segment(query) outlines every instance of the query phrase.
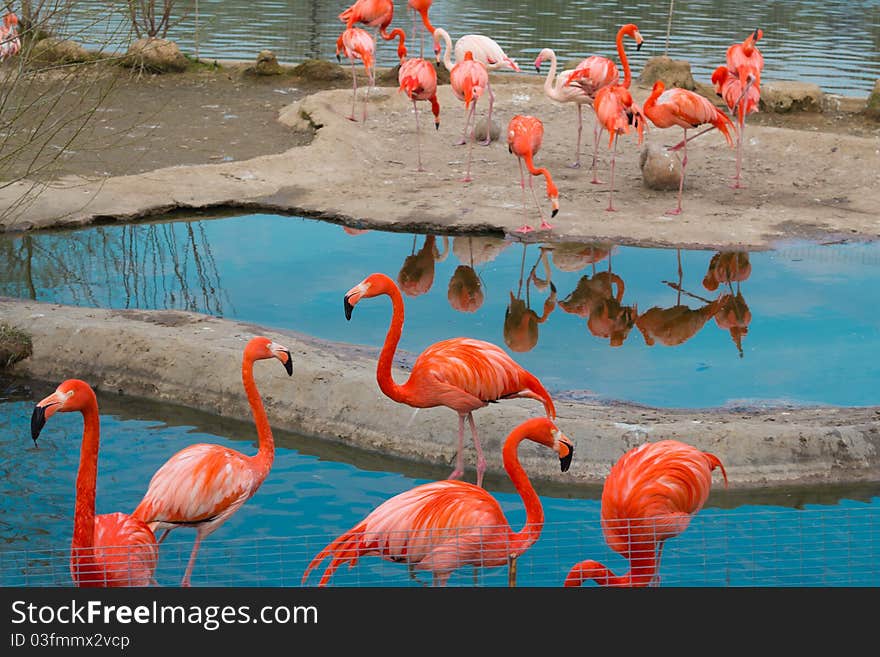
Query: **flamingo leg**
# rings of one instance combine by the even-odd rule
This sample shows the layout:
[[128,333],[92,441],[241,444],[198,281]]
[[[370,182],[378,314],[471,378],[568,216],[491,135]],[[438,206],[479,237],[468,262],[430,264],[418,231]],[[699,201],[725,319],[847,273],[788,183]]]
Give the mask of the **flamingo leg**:
[[419,120],[417,103],[414,99],[413,102],[415,116],[416,128],[417,140],[418,162],[418,166],[417,171],[421,172],[425,171],[422,165],[421,154],[420,139],[420,135]]
[[[682,148],[682,156],[681,160],[682,166],[678,195],[677,208],[667,211],[666,214],[674,216],[681,214],[682,210],[681,203],[684,179],[687,160],[687,129],[683,129],[684,133],[684,140],[679,144]],[[697,135],[694,136],[699,136],[702,132]]]
[[464,472],[463,462],[464,440],[464,428],[465,414],[460,413],[459,416],[458,441],[458,447],[456,457],[456,467],[447,479],[457,479],[461,478]]
[[[472,157],[473,141],[473,137],[469,142],[467,165],[466,174],[462,182],[470,182],[472,179],[470,174]],[[466,116],[465,131],[466,133],[472,117],[474,116],[476,105],[476,101],[473,101]]]
[[484,146],[488,146],[491,142],[491,128],[492,124],[491,121],[492,113],[495,97],[491,87],[491,83],[487,81],[486,90],[489,96],[489,102],[486,129],[486,136],[484,140],[479,143]]
[[578,121],[576,155],[576,160],[569,166],[572,168],[580,168],[581,164],[581,149],[582,123],[582,105],[577,102]]
[[171,529],[165,529],[162,535],[157,542],[157,544],[161,544],[167,537],[171,531]]
[[365,124],[367,117],[367,111],[368,97],[371,89],[375,84],[374,72],[373,69],[367,70],[368,76],[368,86],[366,90],[363,105],[363,121]]
[[741,175],[742,153],[744,126],[744,117],[739,120],[737,135],[737,142],[736,147],[737,151],[736,158],[736,173],[734,179],[734,183],[730,186],[734,189],[740,189],[745,187],[741,183]]
[[486,469],[487,465],[478,437],[477,431],[473,417],[472,412],[467,414],[467,418],[471,429],[472,437],[477,455],[477,473],[476,486],[482,486],[483,475]]
[[612,155],[610,173],[609,204],[605,211],[616,211],[613,205],[614,177],[616,154],[618,139],[618,135],[615,135],[614,139],[614,143],[612,151]]
[[516,571],[517,557],[514,555],[508,555],[508,587],[516,587]]
[[194,543],[188,564],[183,579],[181,583],[181,587],[189,587],[191,586],[190,582],[192,570],[195,562],[196,557],[202,538],[202,531],[197,531],[196,537]]
[[352,76],[353,82],[353,88],[352,107],[350,115],[345,117],[352,121],[356,121],[354,116],[356,99],[357,93],[357,78],[355,66],[354,59],[350,59]]
[[526,209],[525,188],[525,180],[522,159],[518,157],[519,169],[520,167],[521,180],[522,202],[524,213],[524,219],[525,223],[515,232],[526,233],[531,232],[535,229],[528,223],[528,214]]
[[593,154],[592,167],[593,177],[590,184],[601,184],[601,182],[598,178],[597,173],[598,151],[598,145],[602,130],[602,127],[597,118],[594,128]]

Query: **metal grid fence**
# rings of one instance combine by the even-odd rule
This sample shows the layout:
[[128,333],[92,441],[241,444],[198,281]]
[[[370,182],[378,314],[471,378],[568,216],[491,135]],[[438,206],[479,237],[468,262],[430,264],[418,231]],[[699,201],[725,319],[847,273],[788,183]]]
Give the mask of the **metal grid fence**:
[[[854,508],[789,509],[744,511],[705,509],[695,516],[683,533],[666,541],[656,584],[665,587],[880,587],[880,507],[868,505]],[[224,538],[222,530],[203,540],[192,575],[192,586],[233,586],[299,587],[307,563],[336,535],[303,535]],[[537,542],[517,558],[517,587],[561,587],[571,566],[585,559],[595,559],[620,576],[628,570],[629,562],[608,547],[597,517],[592,521],[546,523]],[[0,586],[72,586],[67,547],[0,551]],[[329,587],[383,587],[433,586],[430,572],[411,572],[406,564],[387,561],[377,556],[363,556],[353,568],[343,564],[329,580]],[[159,586],[179,586],[195,538],[192,530],[179,529],[160,545],[156,579]],[[466,565],[453,572],[446,586],[471,587],[503,587],[508,585],[508,567],[480,568]],[[327,559],[313,570],[305,586],[316,586],[327,564]]]

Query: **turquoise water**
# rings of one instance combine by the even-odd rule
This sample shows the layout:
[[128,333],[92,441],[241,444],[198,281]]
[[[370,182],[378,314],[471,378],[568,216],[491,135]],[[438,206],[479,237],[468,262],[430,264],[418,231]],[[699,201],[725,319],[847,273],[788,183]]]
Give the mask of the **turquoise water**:
[[[492,36],[525,71],[535,73],[530,65],[543,47],[553,47],[562,62],[597,54],[617,58],[614,40],[619,26],[634,21],[646,40],[638,54],[627,44],[635,77],[650,57],[664,55],[689,61],[695,78],[708,84],[713,69],[723,62],[727,47],[760,26],[765,34],[759,45],[765,56],[765,80],[799,80],[816,83],[827,92],[867,97],[880,75],[880,4],[874,0],[846,1],[788,0],[784,2],[741,3],[698,0],[674,2],[670,35],[669,2],[602,0],[560,2],[549,0],[437,0],[428,12],[434,25],[445,28],[454,39],[471,32]],[[354,1],[342,0],[332,2],[271,0],[200,0],[198,16],[187,2],[188,13],[175,12],[175,23],[167,34],[187,53],[204,58],[254,60],[261,49],[272,49],[283,63],[297,63],[307,58],[334,59],[336,40],[344,27],[336,16]],[[104,0],[79,0],[66,27],[75,40],[102,46],[130,43],[128,22],[121,19],[122,13],[111,14]],[[411,40],[412,20],[404,1],[397,0],[392,26],[405,29],[412,54],[419,44]],[[381,42],[377,52],[379,65],[396,66],[396,46]]]
[[[735,495],[716,480],[707,504],[683,534],[666,542],[661,569],[661,586],[880,586],[880,491],[876,484],[846,489],[799,489]],[[203,542],[193,574],[193,586],[298,586],[306,563],[332,538],[346,530],[384,500],[421,483],[445,477],[448,471],[402,464],[276,431],[277,452],[272,472],[254,497],[232,518]],[[82,427],[80,414],[57,414],[49,420],[35,449],[30,438],[29,423],[34,404],[54,388],[53,384],[0,381],[0,554],[0,586],[69,586],[68,551],[72,529],[73,495]],[[139,501],[153,472],[176,451],[194,442],[214,442],[252,454],[257,450],[252,425],[146,401],[99,393],[102,432],[97,493],[97,512],[131,511]],[[598,559],[618,573],[626,569],[626,562],[606,546],[599,527],[599,490],[586,497],[538,488],[547,521],[540,538],[518,561],[518,586],[560,586],[572,564],[586,558]],[[330,581],[333,586],[420,586],[430,580],[411,581],[405,566],[366,556],[354,569],[341,568]],[[157,579],[161,586],[176,586],[182,577],[195,533],[189,529],[178,529],[161,546]],[[512,527],[518,530],[526,520],[521,502],[509,484],[487,480],[487,487],[500,502]],[[477,586],[506,586],[506,568],[492,568],[478,573]],[[466,568],[452,575],[449,586],[474,586],[473,570]],[[314,586],[322,568],[308,582]]]
[[[820,404],[859,406],[880,404],[880,317],[880,243],[785,244],[774,250],[738,255],[750,267],[744,280],[710,290],[703,283],[716,252],[581,244],[526,244],[494,237],[447,237],[371,231],[352,235],[339,225],[297,217],[260,214],[209,220],[96,226],[74,231],[0,235],[0,295],[104,308],[184,309],[298,331],[335,341],[381,346],[390,320],[390,301],[382,297],[359,304],[350,322],[344,320],[342,295],[374,270],[407,282],[406,317],[400,348],[415,354],[437,340],[460,335],[485,339],[505,347],[524,366],[534,372],[554,394],[579,398],[619,399],[661,407],[690,407]],[[479,293],[468,307],[450,298],[450,283],[470,281]],[[582,291],[611,275],[620,280],[607,292],[585,298]],[[720,294],[740,294],[730,313],[710,314]],[[616,342],[602,326],[603,316],[623,321],[625,337]],[[660,340],[656,318],[667,319],[676,340]],[[542,318],[551,290],[548,277],[556,289],[557,304]],[[738,336],[725,317],[735,316],[748,332]],[[531,318],[531,331],[515,331],[516,319]],[[644,318],[627,324],[634,311]]]

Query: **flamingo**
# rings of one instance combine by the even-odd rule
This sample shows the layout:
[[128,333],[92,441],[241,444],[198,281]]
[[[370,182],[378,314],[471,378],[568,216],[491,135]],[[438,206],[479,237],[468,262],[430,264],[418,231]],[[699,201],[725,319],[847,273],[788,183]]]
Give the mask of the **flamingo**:
[[[535,67],[540,73],[540,67],[544,60],[549,58],[552,63],[544,84],[545,95],[559,102],[575,102],[578,113],[578,132],[575,162],[570,167],[580,168],[580,150],[582,127],[582,105],[586,104],[592,108],[597,91],[604,87],[619,83],[619,72],[614,62],[609,58],[594,55],[581,60],[574,69],[567,70],[555,75],[557,62],[555,52],[549,48],[544,48],[535,61]],[[623,86],[628,89],[631,84],[631,71],[623,42],[624,36],[631,36],[636,42],[636,49],[640,50],[643,40],[636,24],[628,23],[619,29],[616,38],[616,46],[624,73]],[[601,132],[601,124],[597,120],[594,129],[594,142],[592,167],[593,175],[591,183],[598,184],[597,167],[598,140]],[[576,84],[572,86],[569,82],[574,74]]]
[[461,481],[447,480],[422,484],[386,500],[348,531],[332,541],[310,561],[301,579],[304,585],[311,571],[326,558],[331,557],[318,585],[324,587],[341,564],[348,563],[352,568],[362,556],[376,555],[390,561],[407,563],[411,571],[430,571],[435,586],[445,586],[452,572],[465,565],[493,567],[509,564],[509,585],[515,586],[516,559],[540,538],[544,522],[542,504],[518,458],[518,445],[526,439],[548,447],[558,454],[562,472],[568,471],[574,451],[573,443],[548,418],[530,418],[514,428],[506,439],[502,451],[504,467],[524,503],[526,514],[525,526],[514,533],[498,501],[482,487]]
[[739,68],[744,66],[755,70],[759,73],[755,82],[760,86],[760,74],[763,70],[764,62],[762,54],[755,44],[763,36],[763,32],[760,28],[756,28],[742,43],[733,44],[727,48],[726,59],[727,66],[731,71],[736,72]]
[[367,111],[367,102],[370,89],[375,86],[375,42],[366,30],[356,27],[344,29],[337,40],[336,47],[336,56],[339,61],[341,51],[350,59],[353,82],[353,94],[351,115],[346,118],[356,122],[354,115],[357,92],[357,75],[355,69],[355,59],[361,59],[368,77],[369,84],[364,97],[362,121],[366,123]]
[[158,558],[158,544],[151,528],[136,517],[119,512],[96,515],[95,510],[100,424],[97,400],[93,389],[83,380],[69,379],[62,382],[51,395],[47,396],[35,406],[31,421],[31,434],[35,445],[46,421],[57,412],[79,411],[83,418],[82,445],[76,483],[75,514],[70,559],[70,570],[73,581],[79,587],[115,587],[155,585],[154,574]]
[[401,28],[395,28],[389,33],[387,29],[393,19],[394,9],[393,0],[356,0],[356,2],[338,15],[339,20],[346,24],[346,28],[351,28],[357,23],[362,23],[369,27],[377,28],[378,33],[384,40],[389,41],[398,38],[398,45],[397,54],[402,64],[407,55],[407,50],[405,44],[405,34]]
[[760,87],[756,84],[756,80],[760,79],[760,72],[748,65],[742,65],[735,71],[723,65],[716,68],[711,77],[712,84],[717,95],[723,99],[731,115],[736,118],[736,147],[737,151],[736,162],[736,171],[732,187],[736,189],[743,188],[741,181],[742,155],[742,148],[745,126],[745,119],[747,115],[758,111],[760,98]]
[[377,381],[382,392],[392,400],[417,408],[445,406],[458,412],[458,444],[456,466],[448,478],[457,479],[463,475],[464,421],[468,421],[477,455],[477,486],[481,486],[486,464],[473,417],[473,411],[500,400],[523,397],[542,401],[548,417],[555,418],[556,413],[552,398],[537,377],[520,366],[500,347],[485,341],[461,337],[444,340],[427,347],[416,359],[406,382],[399,386],[393,379],[391,369],[394,354],[401,337],[404,318],[403,296],[392,279],[381,273],[374,273],[349,290],[344,297],[345,317],[350,320],[354,307],[361,299],[387,295],[392,301],[392,319],[377,365]]
[[565,587],[576,587],[591,578],[601,586],[642,587],[659,582],[659,568],[664,542],[686,531],[693,516],[702,509],[710,492],[713,470],[719,467],[727,487],[727,476],[723,465],[717,457],[678,440],[667,439],[640,445],[629,450],[615,463],[605,481],[601,501],[601,524],[604,536],[610,547],[630,561],[630,570],[622,575],[614,575],[605,565],[593,560],[580,561],[571,568],[564,582]]
[[196,537],[181,585],[189,588],[194,563],[201,541],[220,527],[249,499],[255,494],[269,473],[274,460],[274,443],[271,429],[253,375],[253,365],[256,360],[276,358],[282,362],[288,375],[292,375],[293,365],[289,349],[261,336],[250,339],[243,350],[242,369],[242,381],[255,422],[259,444],[258,453],[253,457],[220,445],[203,443],[193,444],[177,452],[156,471],[149,483],[148,489],[132,515],[149,524],[154,529],[165,529],[159,543],[165,539],[170,531],[179,527],[192,527],[196,529]]
[[[420,17],[426,31],[433,35],[435,29],[429,19],[428,13],[432,4],[432,0],[408,0],[408,5],[411,11],[413,20],[413,40],[418,30],[418,18]],[[419,34],[420,40],[420,57],[424,56],[423,47],[423,39],[421,34]]]
[[401,65],[398,73],[399,89],[405,92],[412,102],[414,107],[416,126],[418,161],[417,171],[421,172],[426,170],[422,167],[419,123],[417,101],[428,101],[431,105],[434,121],[435,129],[439,129],[439,116],[440,108],[437,96],[437,76],[434,67],[426,60],[422,58],[412,58],[404,61]]
[[20,52],[21,46],[21,42],[18,30],[19,19],[14,12],[9,12],[4,15],[3,24],[0,28],[0,63]]
[[[450,80],[452,91],[457,98],[465,102],[466,119],[461,140],[458,144],[466,144],[466,138],[471,120],[474,116],[476,105],[479,99],[488,85],[488,72],[484,64],[474,60],[472,51],[467,51],[463,59],[455,64],[450,72]],[[466,173],[462,182],[468,182],[472,180],[470,173],[473,140],[470,140]]]
[[[443,51],[442,61],[447,70],[451,72],[453,65],[451,53],[454,49],[455,62],[463,61],[466,51],[471,52],[475,61],[482,63],[490,71],[507,68],[516,72],[522,71],[514,59],[510,58],[496,41],[487,36],[479,34],[465,34],[457,40],[453,49],[451,37],[444,28],[435,28],[433,36],[436,61],[441,62],[441,50]],[[480,144],[487,145],[491,142],[490,133],[492,113],[495,97],[491,87],[491,81],[487,81],[486,92],[489,97],[486,138]],[[445,50],[442,50],[441,38],[445,45]]]
[[[507,139],[509,152],[517,156],[521,175],[521,186],[523,197],[523,206],[525,212],[525,181],[523,167],[523,161],[531,176],[544,175],[546,184],[547,194],[551,201],[552,208],[551,217],[555,217],[559,210],[558,195],[558,190],[549,171],[545,168],[535,168],[533,161],[533,157],[540,149],[543,137],[543,124],[540,119],[527,115],[514,115],[510,121],[508,127]],[[534,200],[538,208],[541,219],[541,224],[539,230],[549,230],[553,228],[546,220],[536,197],[533,186],[533,179],[529,177],[529,186]],[[527,222],[515,232],[527,233],[536,230]]]
[[[679,126],[684,130],[684,140],[669,149],[675,151],[683,148],[682,164],[677,207],[665,214],[677,215],[682,212],[681,200],[687,160],[687,131],[705,124],[711,124],[708,129],[717,128],[725,137],[729,145],[733,148],[733,141],[729,129],[735,129],[733,122],[710,101],[698,93],[680,88],[671,88],[666,90],[662,80],[657,80],[653,86],[651,94],[645,102],[642,110],[645,116],[655,125],[660,128]],[[707,129],[691,137],[692,139],[707,131]]]

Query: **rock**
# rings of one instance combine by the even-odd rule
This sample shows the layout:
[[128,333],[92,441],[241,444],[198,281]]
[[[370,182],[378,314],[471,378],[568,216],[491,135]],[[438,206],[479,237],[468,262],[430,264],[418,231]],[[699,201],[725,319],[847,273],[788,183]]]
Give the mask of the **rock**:
[[175,42],[155,37],[141,38],[132,43],[122,61],[123,66],[137,68],[154,73],[181,72],[187,68],[188,61]]
[[875,84],[872,92],[868,99],[865,109],[865,113],[868,117],[876,120],[880,120],[880,80],[876,80]]
[[818,84],[792,81],[770,81],[762,80],[759,107],[760,111],[783,113],[804,111],[809,112],[821,112],[824,100],[824,95]]
[[650,189],[659,190],[678,190],[681,177],[681,162],[679,156],[656,144],[651,143],[646,145],[640,152],[639,163],[642,174],[644,186]]
[[32,340],[30,335],[5,323],[0,323],[0,369],[8,367],[19,361],[31,356],[33,352]]
[[676,87],[692,90],[696,89],[689,62],[682,60],[674,60],[667,56],[654,56],[647,61],[637,82],[643,86],[650,87],[658,80],[662,80],[667,88]]
[[258,53],[255,66],[247,71],[257,75],[262,75],[266,76],[283,74],[284,68],[279,64],[275,55],[272,51],[264,49]]
[[293,68],[292,72],[295,76],[315,82],[326,82],[347,79],[350,74],[342,66],[323,60],[308,59]]
[[39,63],[50,64],[65,64],[89,61],[94,58],[84,47],[70,40],[48,37],[35,42],[31,51],[31,58]]
[[[478,141],[484,141],[486,138],[487,120],[485,117],[477,121],[474,130],[474,139]],[[497,141],[500,135],[500,126],[493,118],[489,133],[490,141]]]

